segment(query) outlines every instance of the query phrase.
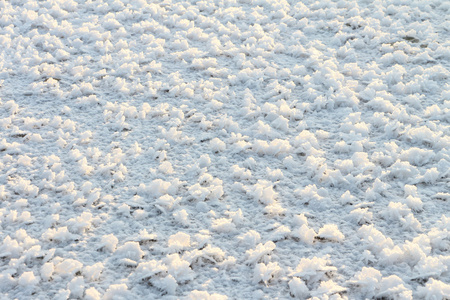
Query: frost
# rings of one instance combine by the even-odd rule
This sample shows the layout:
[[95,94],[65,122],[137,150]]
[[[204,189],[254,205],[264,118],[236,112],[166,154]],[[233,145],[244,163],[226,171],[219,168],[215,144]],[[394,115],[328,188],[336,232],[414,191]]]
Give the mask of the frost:
[[114,284],[110,285],[103,296],[103,299],[108,300],[113,300],[119,297],[126,299],[131,297],[132,296],[130,290],[129,292],[128,287],[126,284],[122,283],[123,284]]
[[23,287],[27,287],[37,285],[39,281],[39,278],[35,277],[34,273],[31,271],[27,272],[22,273],[19,278],[18,281],[19,286]]
[[253,264],[257,263],[261,261],[265,262],[267,258],[272,252],[276,247],[276,245],[271,241],[269,241],[264,244],[260,243],[257,245],[255,249],[251,249],[246,251],[246,258],[247,256],[246,263],[249,264]]
[[294,218],[294,222],[297,226],[301,226],[304,225],[308,226],[308,221],[307,217],[303,214],[298,214],[300,215],[295,215]]
[[118,243],[119,240],[113,234],[109,234],[102,237],[101,241],[101,245],[100,248],[104,247],[104,248],[110,252],[114,252]]
[[162,275],[166,275],[167,271],[167,267],[165,265],[158,261],[154,260],[150,260],[150,261],[143,262],[138,265],[134,274],[139,280],[147,280],[151,278],[152,277]]
[[288,154],[291,150],[291,146],[288,141],[280,139],[275,139],[269,143],[265,141],[261,140],[257,140],[253,143],[252,148],[257,154],[262,155],[271,155],[275,156],[279,155]]
[[352,210],[349,215],[349,218],[353,220],[358,224],[361,225],[366,224],[370,224],[372,220],[373,216],[373,213],[368,211],[368,208],[357,208],[353,210]]
[[71,296],[76,298],[80,298],[83,296],[85,287],[85,283],[83,277],[77,276],[79,277],[74,277],[68,284],[67,288],[70,290],[70,294]]
[[17,258],[21,256],[23,249],[23,247],[19,245],[18,241],[14,239],[12,239],[9,235],[4,238],[4,239],[1,246],[0,245],[0,250],[1,256],[6,257],[10,257]]
[[336,272],[337,268],[329,265],[331,262],[328,257],[320,258],[315,257],[311,258],[302,258],[299,263],[290,275],[296,277],[298,277],[305,281],[308,285],[316,283],[322,280],[327,279],[327,274],[331,275],[332,272]]
[[450,163],[450,94],[448,1],[295,1],[277,0],[189,1],[103,0],[15,1],[0,1],[0,289],[0,294],[12,299],[131,299],[135,298],[252,299],[295,297],[299,299],[371,299],[450,298],[446,279],[450,273],[450,220],[448,214]]
[[263,263],[260,263],[255,266],[253,280],[256,284],[262,281],[265,285],[267,285],[275,281],[281,276],[283,275],[283,271],[277,262],[269,262],[267,265]]
[[234,224],[232,219],[221,218],[213,221],[211,228],[215,231],[223,233],[236,231],[235,230],[236,228],[236,225]]
[[292,236],[297,238],[301,241],[307,244],[312,245],[317,235],[314,229],[308,227],[307,224],[302,224],[299,228],[292,231]]
[[190,247],[190,237],[188,234],[181,232],[177,232],[179,233],[170,236],[168,241],[168,245],[171,250],[179,251],[187,248]]
[[317,235],[318,238],[337,242],[341,242],[343,241],[345,237],[339,230],[336,224],[325,224],[319,231]]
[[47,230],[47,231],[43,233],[42,238],[46,240],[60,242],[66,242],[71,240],[74,239],[74,235],[69,232],[67,228],[68,227],[61,227],[57,229],[51,228]]
[[91,287],[85,290],[85,299],[88,300],[100,300],[101,298],[101,294],[94,288],[96,287]]
[[378,253],[385,248],[392,248],[394,245],[391,239],[386,237],[378,230],[372,225],[363,225],[358,231],[358,235],[367,246],[369,250]]
[[226,148],[226,144],[218,138],[215,138],[211,140],[210,143],[211,150],[216,153],[224,151]]
[[82,263],[76,260],[72,259],[66,259],[61,262],[57,264],[55,264],[54,273],[60,275],[67,277],[73,277],[74,274],[82,270],[83,265]]
[[423,210],[423,204],[422,200],[418,197],[415,197],[411,195],[410,195],[406,197],[407,198],[401,201],[406,204],[410,209],[414,211],[419,212]]
[[90,266],[86,266],[83,268],[83,272],[82,272],[85,278],[89,281],[94,281],[99,280],[104,267],[103,263],[99,262]]
[[339,294],[344,293],[348,290],[347,289],[343,287],[338,285],[338,284],[331,280],[327,280],[329,281],[322,281],[320,284],[319,288],[315,291],[311,292],[312,297],[322,297],[331,296]]
[[54,271],[54,267],[53,263],[49,262],[47,262],[41,267],[40,271],[40,275],[42,279],[42,280],[46,281],[50,280],[52,275]]
[[449,298],[450,296],[450,285],[443,282],[442,281],[431,278],[430,278],[428,282],[423,286],[419,286],[417,290],[417,294],[418,296],[428,300],[429,299],[442,299]]
[[166,264],[168,273],[174,277],[176,281],[182,283],[193,280],[196,275],[190,267],[190,263],[182,258],[180,258],[179,254],[175,253],[176,254],[171,254],[166,256],[166,258],[162,261]]
[[233,174],[233,177],[237,178],[241,180],[247,180],[252,178],[252,174],[250,170],[247,170],[236,165],[233,165],[230,169],[230,170]]
[[443,273],[447,271],[448,267],[444,264],[442,262],[440,258],[439,257],[423,256],[419,262],[418,262],[414,268],[415,273],[417,273],[419,277],[427,277],[434,276],[438,277]]
[[379,292],[375,296],[376,298],[385,297],[388,295],[394,296],[398,299],[412,299],[412,292],[405,284],[402,279],[395,275],[391,275],[391,276],[383,278],[382,279],[379,286]]
[[290,293],[296,297],[296,298],[303,299],[307,297],[309,293],[309,289],[308,288],[302,279],[298,278],[299,277],[294,277],[293,279],[289,281],[289,283]]
[[189,225],[189,221],[188,217],[189,215],[186,210],[182,209],[184,210],[177,211],[173,213],[175,220],[184,226],[188,226]]
[[276,203],[276,198],[278,195],[273,189],[273,185],[271,182],[267,181],[259,180],[256,184],[247,189],[247,194],[248,194],[252,197],[260,202],[265,205],[268,205]]
[[126,242],[125,244],[117,248],[115,252],[115,256],[119,258],[124,258],[132,260],[136,262],[140,260],[145,253],[142,251],[138,242]]
[[250,230],[247,232],[237,237],[240,243],[244,244],[247,248],[252,248],[259,244],[261,240],[260,234],[254,230]]
[[339,199],[340,203],[344,205],[347,204],[354,204],[357,198],[355,196],[351,195],[350,191],[347,190],[344,194],[343,193]]
[[375,295],[377,287],[382,278],[381,272],[376,269],[369,267],[363,267],[362,270],[355,274],[355,275],[348,283],[352,285],[358,286],[358,287],[363,295],[368,298],[372,297]]
[[211,294],[210,294],[206,291],[201,291],[195,290],[191,292],[190,292],[188,296],[188,299],[191,300],[199,300],[197,299],[206,300],[227,300],[228,298],[227,296],[215,293]]

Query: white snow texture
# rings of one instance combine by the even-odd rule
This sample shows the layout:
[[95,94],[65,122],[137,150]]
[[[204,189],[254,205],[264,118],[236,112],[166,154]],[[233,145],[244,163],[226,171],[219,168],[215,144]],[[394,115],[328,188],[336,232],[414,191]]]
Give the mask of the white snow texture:
[[440,299],[450,299],[450,2],[439,0],[202,0],[0,0],[0,294],[2,299]]

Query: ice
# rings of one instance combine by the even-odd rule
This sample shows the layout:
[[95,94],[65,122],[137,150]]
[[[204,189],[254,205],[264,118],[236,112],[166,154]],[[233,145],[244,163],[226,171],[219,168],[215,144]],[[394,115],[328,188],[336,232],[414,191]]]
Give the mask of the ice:
[[443,1],[309,1],[238,0],[234,1],[106,0],[16,1],[0,2],[0,293],[10,299],[228,299],[271,299],[289,297],[300,299],[448,299],[450,218],[448,214],[450,162],[450,112],[448,3]]
[[301,228],[294,229],[292,233],[292,236],[297,238],[301,241],[307,244],[312,245],[314,242],[315,238],[317,235],[317,234],[314,230],[314,229],[308,227],[307,224],[303,224],[299,227]]
[[134,242],[128,241],[130,242],[127,242],[123,245],[117,248],[115,252],[114,253],[116,257],[129,259],[135,261],[139,261],[145,253],[142,251],[138,242]]
[[216,153],[219,152],[224,151],[226,148],[226,144],[218,138],[215,138],[211,140],[210,145],[212,151]]
[[308,288],[302,279],[298,278],[299,277],[295,277],[289,281],[289,283],[290,293],[295,296],[295,297],[300,299],[305,298],[307,297],[309,293],[309,289]]
[[222,218],[212,221],[212,227],[211,225],[212,230],[216,231],[220,233],[226,233],[235,231],[236,227],[236,225],[234,224],[232,219]]
[[120,283],[122,284],[113,284],[108,287],[104,295],[103,294],[103,299],[108,300],[112,300],[118,297],[123,298],[131,297],[132,293],[128,290],[128,286],[124,283]]
[[99,280],[104,267],[103,263],[99,262],[100,263],[96,263],[90,266],[86,266],[83,268],[83,272],[82,272],[85,278],[89,281],[95,281]]
[[97,300],[101,299],[101,295],[100,292],[97,291],[95,287],[90,287],[85,290],[85,293],[84,298],[88,300]]
[[74,259],[62,259],[62,261],[55,264],[54,269],[54,274],[67,277],[70,278],[78,272],[81,271],[83,264],[80,262]]
[[170,236],[168,242],[168,246],[170,250],[172,250],[179,251],[190,247],[190,237],[188,234],[181,232],[177,232],[179,233]]
[[338,270],[333,266],[329,266],[330,261],[329,261],[328,257],[321,258],[317,257],[310,258],[302,258],[299,263],[296,267],[291,274],[291,276],[298,277],[302,279],[309,285],[315,284],[324,279],[326,279],[326,273],[330,273]]
[[423,286],[419,286],[417,290],[417,294],[418,296],[423,298],[424,299],[443,299],[450,296],[450,285],[446,284],[446,283],[436,279],[430,278],[428,282]]
[[252,248],[259,244],[261,240],[260,234],[257,232],[253,230],[251,230],[243,234],[238,237],[239,242],[246,246],[248,248]]
[[167,256],[163,261],[167,265],[167,269],[168,273],[174,277],[176,281],[182,283],[193,280],[195,276],[194,271],[190,268],[190,263],[182,258],[180,258],[179,254],[175,253],[176,254],[171,254]]
[[30,272],[26,272],[22,273],[18,279],[18,282],[19,286],[27,288],[31,286],[34,286],[38,284],[39,282],[39,277],[36,277],[32,271],[28,271]]
[[368,267],[363,267],[361,271],[357,272],[353,278],[348,282],[353,285],[357,285],[360,289],[363,296],[365,297],[373,297],[375,293],[377,287],[382,278],[382,275],[380,271],[374,268]]
[[53,263],[49,262],[48,262],[43,265],[42,266],[40,270],[40,275],[42,279],[42,280],[46,281],[50,280],[52,275],[54,271],[54,267]]
[[282,270],[279,266],[277,262],[269,262],[268,264],[260,263],[255,266],[253,280],[256,284],[262,281],[265,285],[267,285],[275,281],[277,281],[278,277],[282,276],[283,275],[283,271]]
[[247,264],[254,264],[261,261],[264,261],[268,258],[266,257],[272,253],[272,252],[276,247],[275,243],[271,241],[269,241],[264,244],[260,243],[257,245],[255,249],[251,249],[246,251],[247,260],[246,261]]
[[322,239],[334,241],[338,242],[342,242],[344,240],[345,236],[343,235],[335,224],[327,224],[320,228],[318,232],[317,237]]
[[228,298],[227,296],[216,293],[211,294],[206,291],[193,290],[193,291],[189,293],[188,298],[190,300],[227,300]]
[[70,290],[70,293],[71,297],[80,298],[83,296],[85,288],[85,283],[83,277],[79,276],[75,277],[68,283],[68,290]]

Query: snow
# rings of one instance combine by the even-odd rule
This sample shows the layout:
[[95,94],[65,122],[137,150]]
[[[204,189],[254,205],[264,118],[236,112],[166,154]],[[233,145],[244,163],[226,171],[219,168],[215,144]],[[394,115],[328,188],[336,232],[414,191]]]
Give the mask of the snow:
[[448,213],[450,164],[450,83],[449,4],[444,1],[309,1],[238,0],[230,1],[65,0],[61,1],[2,1],[0,5],[0,291],[5,299],[290,299],[450,299],[449,217]]

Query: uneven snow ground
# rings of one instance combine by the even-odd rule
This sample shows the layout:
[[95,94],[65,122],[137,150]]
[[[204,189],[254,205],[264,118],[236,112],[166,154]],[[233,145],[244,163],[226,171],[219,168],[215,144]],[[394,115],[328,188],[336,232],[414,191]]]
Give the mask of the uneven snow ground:
[[449,213],[450,185],[450,1],[292,1],[258,0],[222,1],[60,0],[28,1],[0,1],[0,294],[7,299],[154,299],[158,298],[229,299],[313,298],[318,299],[450,299],[450,217]]

